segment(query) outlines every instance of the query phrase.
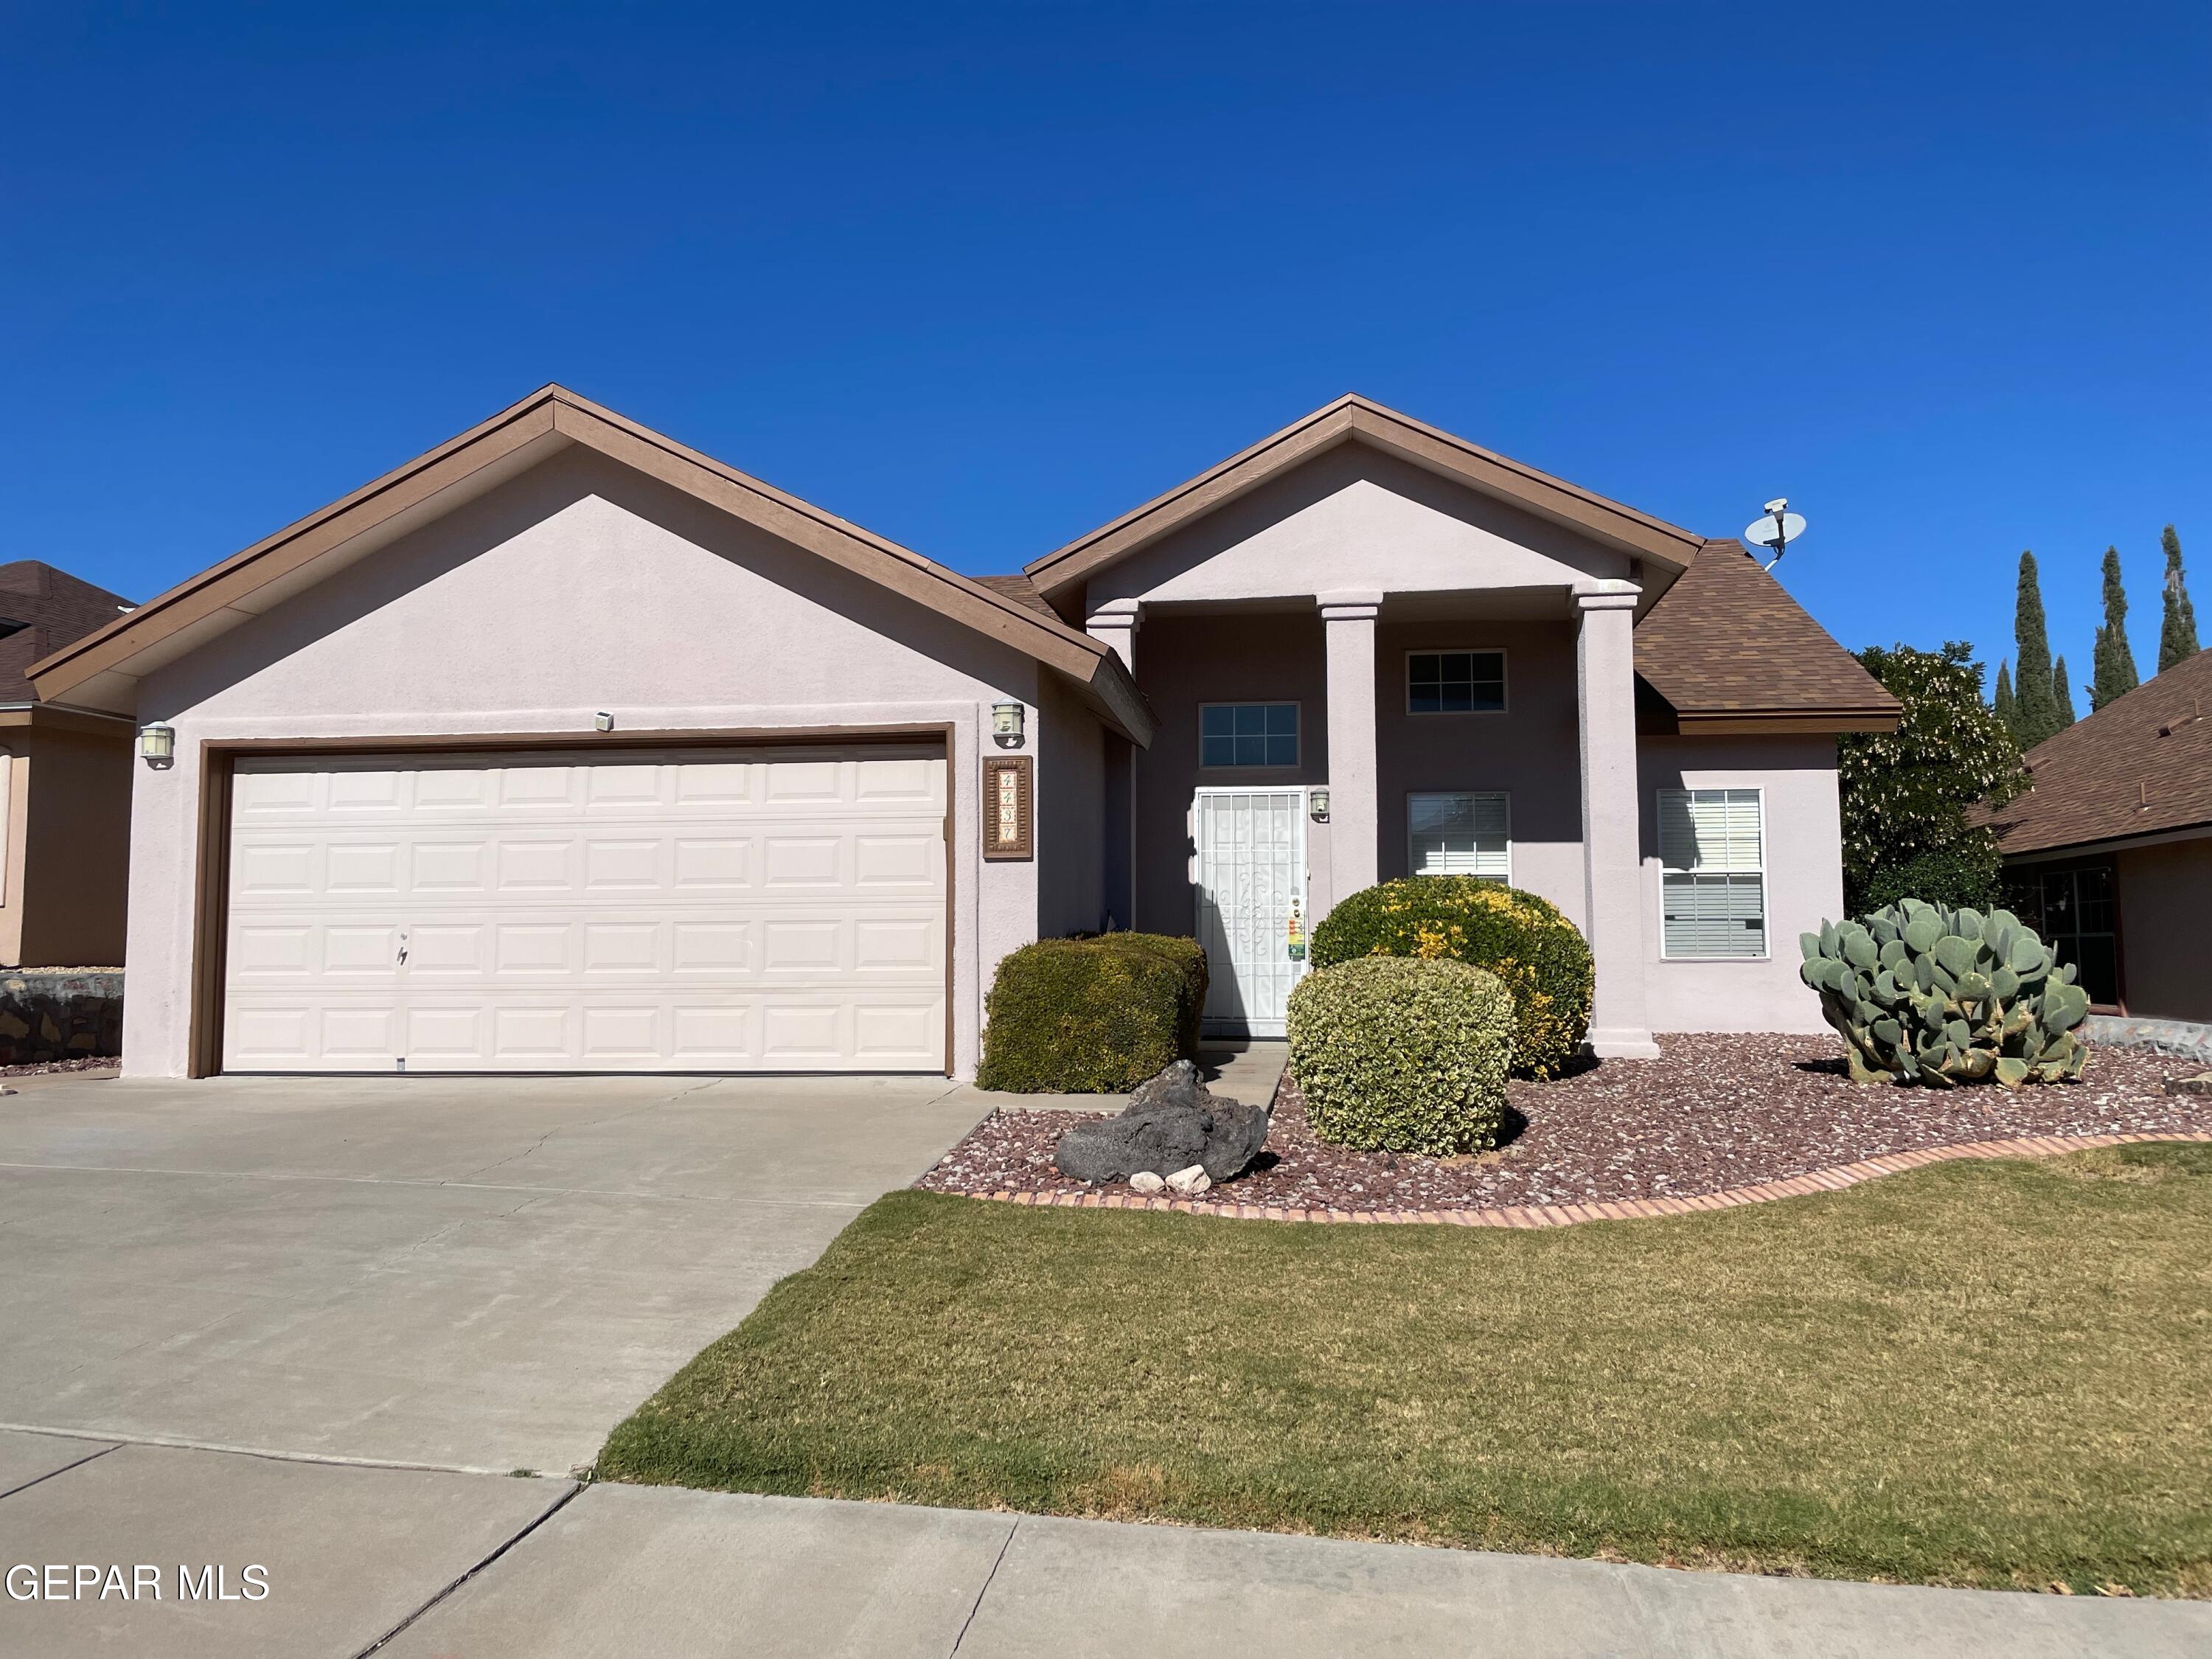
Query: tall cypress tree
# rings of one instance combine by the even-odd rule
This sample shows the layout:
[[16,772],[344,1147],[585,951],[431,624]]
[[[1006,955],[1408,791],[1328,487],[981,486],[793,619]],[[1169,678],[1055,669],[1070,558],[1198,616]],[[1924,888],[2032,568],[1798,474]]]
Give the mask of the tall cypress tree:
[[2094,660],[2094,681],[2090,693],[2093,713],[2137,687],[2139,678],[2126,631],[2127,602],[2124,590],[2120,560],[2116,547],[2109,547],[2102,564],[2104,623],[2096,632]]
[[2054,714],[2057,730],[2062,730],[2075,722],[2076,719],[2064,658],[2061,655],[2056,659],[2053,673],[2053,690]]
[[2051,676],[2051,664],[2045,608],[2040,591],[2037,563],[2032,551],[2023,551],[2020,562],[2015,611],[2014,733],[2021,750],[2027,751],[2055,733],[2059,727]]
[[2160,672],[2197,653],[2199,648],[2193,608],[2186,591],[2180,546],[2175,527],[2170,524],[2164,528],[2162,544],[2166,556],[2164,611],[2159,659]]
[[2009,734],[2016,732],[2016,703],[2010,679],[2008,659],[2002,663],[1996,680],[1993,698],[1993,712],[1997,720]]

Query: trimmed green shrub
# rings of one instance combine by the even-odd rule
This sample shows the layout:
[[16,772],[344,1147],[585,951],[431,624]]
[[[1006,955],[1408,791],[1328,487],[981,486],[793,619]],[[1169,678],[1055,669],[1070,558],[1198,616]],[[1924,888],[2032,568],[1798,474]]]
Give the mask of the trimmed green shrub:
[[1353,894],[1336,905],[1314,931],[1310,957],[1316,969],[1374,956],[1456,960],[1486,969],[1503,981],[1516,1006],[1515,1066],[1518,1074],[1541,1079],[1557,1076],[1577,1054],[1587,1032],[1594,986],[1594,963],[1587,943],[1573,924],[1551,902],[1523,890],[1471,876],[1426,876],[1389,881]]
[[1204,947],[1194,938],[1133,932],[1117,932],[1097,936],[1095,942],[1106,946],[1145,952],[1174,963],[1184,981],[1182,1021],[1177,1035],[1181,1057],[1195,1060],[1200,1035],[1200,1023],[1210,986],[1209,962]]
[[1208,976],[1205,952],[1196,941],[1156,935],[1118,933],[1083,939],[1043,939],[1012,951],[1000,961],[987,1004],[988,1023],[977,1083],[982,1089],[1013,1091],[1115,1092],[1129,1090],[1180,1058],[1194,1058]]
[[1516,1017],[1512,995],[1496,975],[1458,962],[1384,957],[1362,958],[1310,973],[1291,993],[1288,1012],[1290,1068],[1304,1095],[1314,1133],[1325,1140],[1361,1150],[1445,1155],[1494,1147],[1503,1126]]

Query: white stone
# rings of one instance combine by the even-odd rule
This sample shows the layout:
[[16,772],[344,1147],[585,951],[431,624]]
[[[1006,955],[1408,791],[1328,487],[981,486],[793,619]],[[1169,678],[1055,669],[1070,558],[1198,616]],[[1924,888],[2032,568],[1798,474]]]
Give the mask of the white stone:
[[1128,1183],[1132,1189],[1139,1194],[1149,1195],[1161,1192],[1168,1183],[1162,1176],[1152,1171],[1139,1171],[1130,1177]]
[[1212,1184],[1202,1165],[1194,1165],[1170,1175],[1165,1178],[1165,1186],[1186,1196],[1193,1196],[1206,1191]]

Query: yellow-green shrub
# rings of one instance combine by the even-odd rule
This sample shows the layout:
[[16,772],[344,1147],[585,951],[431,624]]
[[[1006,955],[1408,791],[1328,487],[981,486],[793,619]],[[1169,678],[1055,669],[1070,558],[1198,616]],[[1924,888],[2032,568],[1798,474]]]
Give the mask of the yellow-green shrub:
[[1193,939],[1123,932],[1085,939],[1042,939],[1011,952],[1000,961],[987,1004],[988,1023],[977,1083],[983,1089],[1028,1092],[1116,1092],[1129,1090],[1180,1058],[1194,1058],[1207,983],[1205,950]]
[[1314,932],[1310,957],[1316,969],[1371,956],[1457,960],[1496,974],[1511,994],[1516,1008],[1515,1067],[1519,1074],[1537,1078],[1557,1076],[1579,1050],[1587,1032],[1594,985],[1594,965],[1587,943],[1574,925],[1549,901],[1502,884],[1467,876],[1427,876],[1393,880],[1356,892],[1336,905]]
[[1515,1012],[1511,995],[1496,975],[1457,962],[1376,956],[1310,972],[1291,993],[1288,1016],[1290,1068],[1304,1097],[1310,1123],[1319,1138],[1353,1148],[1444,1155],[1495,1146],[1507,1108],[1504,1085],[1511,1063]]

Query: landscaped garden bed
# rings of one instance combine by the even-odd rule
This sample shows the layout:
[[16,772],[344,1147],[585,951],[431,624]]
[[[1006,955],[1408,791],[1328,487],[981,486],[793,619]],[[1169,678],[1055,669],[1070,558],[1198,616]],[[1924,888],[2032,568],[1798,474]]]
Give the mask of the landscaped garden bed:
[[[1252,1171],[1212,1191],[1213,1200],[1299,1209],[1426,1211],[1593,1203],[1703,1194],[1786,1178],[1893,1153],[2013,1137],[2212,1131],[2212,1098],[2163,1093],[2164,1079],[2194,1069],[2172,1058],[2136,1051],[2097,1048],[2081,1081],[2005,1090],[1990,1086],[1943,1090],[1850,1083],[1832,1036],[1666,1036],[1657,1060],[1610,1060],[1549,1083],[1514,1080],[1506,1088],[1515,1115],[1498,1152],[1452,1158],[1357,1152],[1321,1142],[1310,1132],[1294,1079],[1284,1079],[1265,1152]],[[1093,1191],[1054,1167],[1054,1146],[1081,1112],[1012,1110],[987,1119],[916,1184],[929,1191],[978,1194]]]
[[[2136,1146],[2049,1159],[1944,1164],[1841,1192],[1665,1221],[1540,1231],[1262,1225],[1179,1215],[1015,1207],[908,1191],[884,1198],[615,1431],[599,1466],[603,1478],[717,1488],[1297,1531],[1745,1570],[2093,1593],[2212,1595],[2212,1442],[2199,1429],[2212,1415],[2212,1146]],[[1586,1117],[1666,1115],[1670,1127],[1620,1150],[1626,1172],[1717,1181],[1682,1147],[1735,1120],[1735,1159],[1783,1136],[1770,1074],[1705,1042],[1643,1070],[1609,1064],[1563,1085]],[[2089,1085],[2026,1091],[2055,1121],[2096,1127],[2151,1111],[2156,1097],[2098,1060]],[[1571,1159],[1562,1127],[1554,1179],[1616,1179],[1583,1128]],[[1859,1090],[1900,1114],[1960,1109],[1925,1091]],[[1981,1113],[2015,1097],[1972,1091]],[[1953,1117],[1936,1134],[1987,1132]],[[1845,1086],[1816,1071],[1803,1089]]]

